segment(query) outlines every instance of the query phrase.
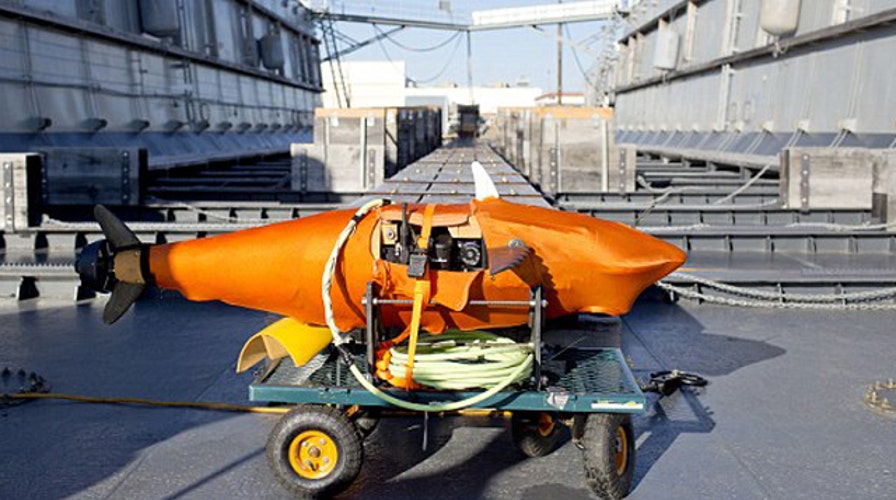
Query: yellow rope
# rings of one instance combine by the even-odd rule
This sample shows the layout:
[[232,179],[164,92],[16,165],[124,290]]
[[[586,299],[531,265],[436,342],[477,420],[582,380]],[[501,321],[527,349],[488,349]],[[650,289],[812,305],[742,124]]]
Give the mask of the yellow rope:
[[13,393],[11,394],[3,394],[0,399],[5,398],[16,400],[51,399],[89,403],[112,404],[134,404],[151,406],[188,408],[208,410],[231,411],[270,414],[285,414],[292,408],[286,407],[264,407],[211,402],[164,401],[139,398],[120,398],[87,396],[61,393]]
[[[185,408],[222,411],[233,411],[266,414],[284,414],[292,410],[294,406],[274,407],[263,407],[214,402],[196,402],[166,401],[138,398],[120,398],[88,396],[60,393],[0,393],[0,399],[23,400],[35,400],[39,399],[54,400],[64,400],[84,403],[107,404],[133,404],[151,406]],[[473,417],[491,417],[508,418],[511,412],[489,409],[464,409],[462,410],[440,412],[445,415],[455,415]],[[417,415],[419,412],[409,412],[383,409],[383,414],[399,416],[400,415]]]

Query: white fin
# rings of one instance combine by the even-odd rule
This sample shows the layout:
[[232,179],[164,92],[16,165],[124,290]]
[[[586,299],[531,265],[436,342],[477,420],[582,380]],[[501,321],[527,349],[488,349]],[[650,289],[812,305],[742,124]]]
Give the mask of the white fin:
[[489,175],[479,161],[473,161],[471,165],[475,186],[475,199],[478,201],[482,201],[491,198],[500,198],[499,194],[495,185]]

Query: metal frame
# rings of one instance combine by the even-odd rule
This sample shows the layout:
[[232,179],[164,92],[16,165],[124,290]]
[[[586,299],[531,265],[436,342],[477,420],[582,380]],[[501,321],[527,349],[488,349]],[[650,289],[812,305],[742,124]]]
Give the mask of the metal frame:
[[[303,403],[392,408],[392,406],[361,387],[352,378],[340,357],[333,351],[320,355],[304,367],[296,368],[287,361],[279,360],[271,364],[249,387],[249,400],[256,401],[295,404]],[[606,364],[620,370],[622,376],[619,384],[623,390],[610,391],[591,386],[582,391],[573,391],[563,387],[511,391],[505,390],[482,402],[472,406],[473,408],[515,411],[542,411],[572,413],[642,413],[646,407],[646,399],[618,348],[589,350],[585,349],[571,349],[566,352],[581,353],[595,357],[603,356]],[[417,403],[432,404],[462,400],[477,395],[476,391],[417,391],[412,393],[399,389],[384,389],[385,392],[397,398],[412,400]],[[317,384],[308,380],[319,370],[331,370],[339,381],[344,379],[345,383],[334,385]]]
[[[541,287],[533,287],[529,300],[513,301],[470,300],[469,305],[482,306],[525,307],[530,309],[531,342],[535,353],[531,389],[503,391],[474,407],[504,410],[537,411],[639,413],[645,408],[646,400],[619,349],[567,349],[562,352],[569,356],[583,356],[586,360],[605,364],[618,372],[621,380],[615,380],[614,391],[599,387],[592,381],[575,379],[587,388],[583,391],[557,385],[544,389],[542,349],[541,345],[544,326],[544,309],[547,305]],[[352,378],[344,362],[335,349],[330,348],[326,354],[321,354],[304,366],[298,368],[280,360],[274,361],[249,387],[250,400],[256,401],[392,407],[364,389]],[[412,300],[376,298],[377,288],[373,282],[368,282],[363,303],[368,320],[364,332],[365,347],[355,355],[357,364],[366,368],[366,377],[373,382],[379,333],[377,305],[412,305]],[[400,399],[411,399],[417,403],[432,404],[464,399],[477,395],[476,391],[417,391],[409,395],[408,391],[383,387],[384,391]],[[336,378],[326,385],[311,380],[319,372],[325,372]],[[580,363],[563,363],[564,375],[579,367]]]

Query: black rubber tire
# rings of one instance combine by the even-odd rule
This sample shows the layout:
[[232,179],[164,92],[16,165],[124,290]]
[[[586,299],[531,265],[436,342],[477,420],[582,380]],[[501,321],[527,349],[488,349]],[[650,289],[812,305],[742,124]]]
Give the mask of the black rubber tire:
[[[270,434],[266,448],[269,465],[282,486],[292,494],[302,498],[330,497],[342,491],[349,486],[359,473],[363,460],[363,449],[357,428],[343,413],[333,408],[317,405],[300,405],[281,418]],[[331,472],[324,477],[316,479],[310,479],[300,476],[290,463],[289,456],[290,445],[296,437],[306,431],[318,431],[327,434],[335,445],[338,452],[336,464]]]
[[[587,485],[598,497],[608,499],[621,499],[628,495],[634,476],[635,454],[635,443],[632,423],[630,415],[607,413],[594,413],[587,416],[581,441]],[[624,433],[626,450],[624,464],[621,471],[617,468],[617,432]]]
[[560,434],[560,423],[556,421],[553,415],[548,414],[553,420],[553,426],[549,433],[545,434],[539,429],[539,422],[540,412],[513,412],[511,419],[511,432],[513,441],[522,453],[531,458],[536,458],[546,456],[554,450]]

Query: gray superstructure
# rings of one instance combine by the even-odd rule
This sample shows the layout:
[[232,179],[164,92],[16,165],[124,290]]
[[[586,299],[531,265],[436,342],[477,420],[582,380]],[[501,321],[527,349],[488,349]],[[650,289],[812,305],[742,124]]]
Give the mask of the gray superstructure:
[[298,3],[275,0],[30,0],[16,1],[0,0],[0,105],[4,118],[0,124],[0,151],[33,151],[43,148],[147,148],[150,167],[164,167],[251,155],[288,152],[290,143],[310,141],[314,107],[320,103],[319,42],[315,37],[313,21]]
[[888,0],[732,0],[644,1],[632,5],[619,46],[614,88],[619,142],[634,143],[666,152],[670,149],[712,151],[735,163],[749,163],[742,155],[754,155],[756,164],[788,147],[842,147],[891,148],[896,138],[896,123],[891,115],[896,94],[896,70],[891,61],[896,45],[896,6]]

